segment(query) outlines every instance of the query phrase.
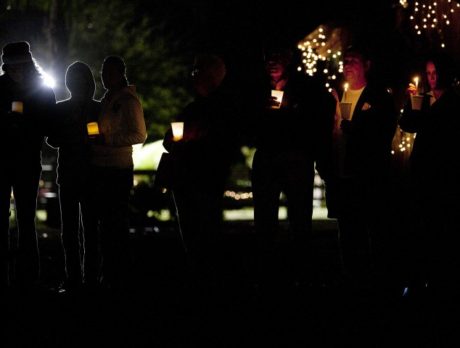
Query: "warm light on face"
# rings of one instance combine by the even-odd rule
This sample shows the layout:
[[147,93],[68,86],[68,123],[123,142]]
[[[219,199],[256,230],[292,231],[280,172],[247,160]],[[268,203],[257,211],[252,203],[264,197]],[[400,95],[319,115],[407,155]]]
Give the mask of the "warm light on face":
[[436,88],[437,82],[437,73],[435,65],[431,62],[428,62],[426,65],[426,74],[427,80],[430,86],[431,90],[433,90]]

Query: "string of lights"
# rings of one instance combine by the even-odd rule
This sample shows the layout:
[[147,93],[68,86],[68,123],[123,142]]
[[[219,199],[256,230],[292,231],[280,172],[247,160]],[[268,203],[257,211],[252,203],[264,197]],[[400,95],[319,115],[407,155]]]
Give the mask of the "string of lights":
[[[444,48],[446,47],[445,34],[451,25],[455,15],[460,9],[460,4],[450,0],[433,0],[431,1],[415,1],[412,14],[409,16],[413,28],[417,35],[427,34],[428,35],[436,35],[438,38],[440,47]],[[401,3],[404,8],[404,4],[401,1]]]
[[298,71],[303,71],[308,75],[313,76],[320,72],[325,82],[325,87],[331,91],[333,82],[339,78],[339,76],[343,71],[343,66],[340,36],[340,28],[333,29],[333,30],[324,25],[321,25],[317,28],[298,44],[298,49],[302,51],[302,65],[297,68]]

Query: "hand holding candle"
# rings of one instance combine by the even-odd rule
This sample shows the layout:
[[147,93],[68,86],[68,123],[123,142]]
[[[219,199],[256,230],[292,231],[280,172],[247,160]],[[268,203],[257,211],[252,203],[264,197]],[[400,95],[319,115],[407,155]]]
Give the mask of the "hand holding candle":
[[173,137],[173,141],[177,142],[178,141],[182,140],[183,136],[184,128],[184,122],[172,122],[171,125]]

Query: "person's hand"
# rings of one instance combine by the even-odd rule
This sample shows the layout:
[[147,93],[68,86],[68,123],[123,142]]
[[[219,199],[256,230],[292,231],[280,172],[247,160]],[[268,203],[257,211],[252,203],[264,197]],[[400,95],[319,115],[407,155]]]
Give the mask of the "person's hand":
[[6,120],[5,120],[10,126],[14,128],[18,128],[23,126],[26,124],[22,113],[17,112],[13,111],[8,111]]
[[417,88],[415,84],[411,83],[409,83],[408,88],[407,86],[406,93],[409,95],[417,95]]
[[280,108],[281,103],[277,101],[276,97],[272,96],[270,97],[269,98],[267,104],[267,108],[273,109],[277,109]]
[[21,113],[14,111],[8,111],[8,115],[13,119],[21,119],[19,118],[23,117],[23,113]]
[[89,136],[88,139],[88,143],[92,145],[104,145],[105,143],[105,138],[103,134],[97,134],[99,135]]
[[340,128],[342,131],[342,132],[346,134],[350,134],[352,129],[352,122],[349,120],[347,120],[343,119],[340,124]]
[[330,92],[338,104],[339,102],[339,97],[337,92],[334,88],[330,90],[332,91]]

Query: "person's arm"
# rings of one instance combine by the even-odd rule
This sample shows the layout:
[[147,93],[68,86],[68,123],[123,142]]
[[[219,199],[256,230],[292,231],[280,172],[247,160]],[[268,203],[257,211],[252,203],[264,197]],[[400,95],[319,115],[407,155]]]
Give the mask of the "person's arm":
[[123,125],[112,134],[104,135],[106,144],[114,146],[125,146],[144,143],[147,137],[145,121],[142,107],[139,101],[134,98],[128,98],[121,104],[121,111],[123,119]]

